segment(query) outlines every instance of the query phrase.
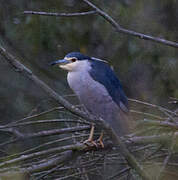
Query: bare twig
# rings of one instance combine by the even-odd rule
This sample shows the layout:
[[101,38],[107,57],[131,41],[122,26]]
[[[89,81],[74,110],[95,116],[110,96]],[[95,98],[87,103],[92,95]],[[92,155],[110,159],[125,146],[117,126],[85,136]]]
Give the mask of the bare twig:
[[159,126],[167,128],[171,128],[173,130],[178,130],[178,123],[174,123],[166,121],[157,121],[144,119],[143,123],[144,123],[151,126]]
[[90,126],[76,126],[78,127],[73,127],[60,129],[56,129],[44,131],[39,132],[35,133],[32,133],[28,134],[25,136],[23,137],[30,138],[42,137],[46,136],[57,135],[61,134],[70,133],[78,131],[89,130],[90,128]]
[[170,97],[170,101],[167,103],[176,104],[178,103],[178,98]]
[[51,16],[66,17],[70,17],[83,16],[95,14],[98,12],[96,11],[89,11],[85,12],[73,13],[58,13],[44,12],[29,11],[25,11],[22,13],[27,14],[36,15]]
[[97,170],[97,168],[90,168],[92,169],[85,171],[87,172],[82,172],[76,173],[69,175],[59,178],[55,179],[58,180],[63,180],[71,178],[76,176],[83,175],[83,174],[91,172]]
[[35,133],[33,133],[23,134],[16,130],[13,130],[13,128],[10,128],[6,129],[6,131],[12,133],[17,137],[16,141],[27,139],[35,138],[39,137],[43,137],[48,136],[57,135],[69,133],[80,131],[89,130],[90,128],[90,126],[76,126],[78,127],[73,127],[60,129],[56,129],[50,130],[42,131]]
[[69,145],[61,147],[52,148],[50,149],[37,152],[32,153],[27,155],[23,155],[17,158],[7,161],[6,161],[2,163],[0,163],[0,166],[1,168],[12,164],[20,162],[26,160],[33,158],[40,157],[40,156],[49,154],[54,153],[64,152],[70,150],[76,150],[80,151],[85,149],[83,148],[86,148],[86,145],[80,144],[76,144],[74,145]]
[[82,131],[90,129],[90,126],[79,126],[77,127],[65,128],[61,129],[57,129],[42,131],[35,133],[33,133],[23,134],[16,130],[11,130],[14,128],[7,128],[6,131],[12,133],[15,138],[11,140],[5,142],[1,144],[0,143],[0,147],[4,147],[5,146],[16,142],[23,141],[26,139],[36,138],[41,137],[57,135],[69,133],[80,131]]
[[[70,136],[68,137],[62,138],[52,141],[42,144],[38,146],[36,146],[32,148],[19,153],[4,157],[0,158],[0,161],[10,160],[8,159],[16,158],[22,155],[28,154],[36,151],[48,146],[48,147],[52,146],[57,143],[69,140],[73,137]],[[81,135],[75,136],[75,138],[84,137],[86,137],[90,135],[88,134],[84,134],[86,135]]]
[[163,112],[163,111],[169,113],[173,115],[176,115],[176,113],[170,110],[165,108],[158,105],[153,104],[146,102],[134,99],[130,98],[129,99],[128,97],[129,101],[134,102],[145,105],[149,107],[151,107],[159,110]]
[[150,36],[152,35],[148,35],[141,33],[140,33],[130,30],[126,29],[122,27],[110,16],[102,10],[89,1],[87,0],[82,0],[86,3],[91,7],[98,12],[99,16],[100,15],[110,23],[116,30],[117,31],[121,33],[127,34],[140,38],[140,39],[149,40],[162,44],[170,46],[177,48],[178,48],[178,43],[171,41],[166,40],[161,38]]
[[147,113],[139,111],[134,110],[130,110],[131,113],[139,114],[151,117],[155,119],[163,120],[167,120],[168,118],[163,117],[149,113]]
[[13,128],[3,128],[5,129],[0,129],[0,131],[7,132],[13,134],[13,136],[16,138],[20,138],[18,139],[24,138],[24,134],[20,133],[17,129]]
[[61,165],[62,164],[58,165],[56,163],[56,166],[48,171],[48,172],[36,178],[36,180],[42,180],[43,179],[50,174],[51,174],[60,169],[63,167],[63,164]]
[[15,127],[25,126],[32,125],[42,124],[47,123],[51,123],[64,122],[77,123],[90,125],[90,123],[85,121],[76,120],[72,119],[51,119],[49,120],[44,120],[32,121],[21,123],[14,124],[8,125],[6,125],[0,126],[0,131],[3,129]]
[[[77,156],[79,153],[79,151],[75,151],[77,152],[70,150],[68,150],[62,154],[62,156],[54,158],[55,159],[48,160],[48,162],[44,162],[39,164],[39,165],[32,166],[27,168],[24,168],[19,171],[19,169],[18,169],[15,171],[10,171],[2,173],[1,171],[0,177],[5,177],[10,176],[12,180],[12,177],[14,177],[14,175],[19,174],[28,174],[38,172],[45,170],[47,170],[55,167],[60,164],[62,164],[77,157]],[[13,161],[8,161],[9,165],[10,164],[16,163]],[[15,161],[19,161],[19,159],[15,159]],[[6,165],[5,163],[4,165]],[[2,163],[1,164],[2,166]]]
[[[143,136],[131,137],[127,139],[125,139],[126,143],[131,144],[131,143],[138,144],[144,144],[157,143],[166,145],[167,144],[171,141],[172,135],[172,133],[165,133],[161,135],[145,136]],[[175,132],[174,135],[176,139],[178,136],[178,132]]]
[[163,173],[171,157],[173,149],[175,145],[176,142],[175,139],[176,141],[175,137],[174,133],[172,134],[171,145],[169,149],[168,154],[164,160],[163,164],[157,177],[157,180],[161,180],[163,176]]
[[46,111],[44,111],[40,113],[28,116],[19,120],[15,121],[14,121],[11,123],[7,124],[7,126],[10,126],[17,123],[28,120],[29,119],[35,118],[49,113],[55,111],[60,110],[65,108],[63,107],[56,107],[52,108]]
[[[89,147],[87,147],[89,146],[82,143],[78,143],[76,144],[63,146],[59,147],[51,148],[46,150],[40,151],[25,155],[22,155],[19,157],[0,163],[0,167],[2,168],[22,161],[29,160],[33,158],[38,158],[42,156],[47,155],[54,153],[59,153],[71,151],[81,153],[85,153],[87,151],[92,151],[107,150],[108,148],[112,148],[112,145],[109,143],[105,143],[105,146],[103,150],[103,148],[98,146],[97,149],[94,145]],[[26,168],[29,169],[29,173],[30,172],[38,170],[36,168],[32,170],[30,169],[32,168]]]
[[108,178],[107,180],[111,180],[117,177],[119,178],[122,174],[124,174],[130,170],[130,167],[127,167],[118,172],[114,175]]

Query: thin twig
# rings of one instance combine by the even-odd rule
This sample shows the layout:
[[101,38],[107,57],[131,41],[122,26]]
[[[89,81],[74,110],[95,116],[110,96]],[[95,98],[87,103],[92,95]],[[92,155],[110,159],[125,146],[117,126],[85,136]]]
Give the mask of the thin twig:
[[97,168],[90,168],[92,169],[85,171],[87,172],[82,172],[76,173],[66,176],[59,178],[55,179],[58,180],[63,180],[77,176],[87,173],[97,170]]
[[155,119],[155,118],[161,120],[165,120],[169,118],[162,117],[149,113],[147,113],[139,111],[134,110],[130,110],[130,113],[141,114],[142,115],[149,116]]
[[63,164],[61,165],[62,164],[58,165],[55,167],[51,169],[46,173],[45,173],[42,175],[36,178],[36,180],[42,180],[43,179],[50,174],[55,172],[56,171],[60,168],[64,166]]
[[51,16],[66,17],[74,17],[78,16],[76,17],[81,16],[92,15],[97,13],[97,11],[89,11],[85,12],[73,13],[59,13],[45,12],[30,11],[24,11],[23,14],[39,15],[47,16]]
[[[172,133],[165,133],[160,135],[144,136],[131,137],[127,139],[125,139],[126,144],[127,143],[130,144],[134,143],[135,145],[138,144],[143,144],[156,143],[163,144],[165,145],[169,143],[172,137]],[[178,137],[178,132],[175,132],[174,134],[175,138]]]
[[78,127],[73,127],[60,129],[56,129],[50,130],[42,131],[35,133],[31,133],[24,135],[24,138],[33,138],[42,137],[54,135],[58,135],[63,134],[70,133],[74,132],[79,131],[89,130],[90,128],[90,126],[76,126]]
[[[45,148],[46,146],[50,146],[49,147],[60,142],[66,141],[71,139],[73,137],[69,136],[71,137],[67,137],[60,139],[59,139],[45,143],[38,146],[36,146],[32,148],[22,152],[8,156],[0,158],[0,161],[3,161],[8,160],[14,158],[16,158],[22,155],[26,155],[28,152],[28,154],[36,151],[42,148]],[[90,135],[88,134],[84,135],[79,135],[75,136],[75,138],[84,137],[86,137]]]
[[55,153],[64,152],[70,150],[84,150],[85,147],[86,149],[86,145],[82,144],[76,144],[74,145],[69,145],[61,147],[52,148],[50,149],[37,152],[32,153],[27,155],[23,155],[17,158],[7,161],[0,163],[0,167],[3,168],[1,167],[5,167],[12,164],[20,162],[26,160],[42,156],[43,155],[52,154],[50,153]]
[[0,166],[1,168],[6,167],[10,165],[15,164],[19,162],[27,160],[31,160],[33,158],[38,158],[42,156],[44,156],[55,153],[60,153],[65,152],[72,151],[80,153],[84,153],[88,151],[97,151],[101,150],[101,151],[109,149],[107,148],[112,148],[112,145],[109,143],[105,143],[105,146],[103,150],[103,148],[98,146],[97,149],[95,145],[88,147],[89,146],[82,143],[76,143],[78,144],[69,145],[58,147],[52,148],[45,150],[40,151],[18,157],[11,160],[10,160],[0,163]]
[[152,35],[148,35],[141,33],[140,33],[130,30],[126,29],[122,27],[110,16],[102,10],[89,1],[87,0],[82,0],[95,10],[97,11],[99,15],[100,15],[110,23],[116,30],[118,32],[131,35],[137,37],[141,39],[154,41],[155,42],[166,45],[173,47],[178,48],[178,43],[171,41],[166,40],[161,38],[150,36]]
[[52,108],[46,111],[44,111],[40,113],[29,116],[26,117],[16,121],[14,121],[11,123],[7,124],[7,126],[17,123],[28,120],[29,119],[30,119],[42,116],[42,115],[47,114],[51,112],[59,110],[64,109],[64,107],[55,107],[53,108]]
[[175,112],[174,112],[170,110],[165,108],[158,105],[153,104],[146,102],[134,99],[130,98],[128,98],[129,101],[134,102],[145,105],[150,107],[155,108],[162,111],[163,112],[164,111],[165,113],[165,111],[173,115],[176,115]]
[[77,123],[90,125],[90,123],[85,121],[76,120],[72,119],[51,119],[49,120],[44,120],[32,121],[21,123],[9,125],[0,126],[0,131],[3,129],[15,127],[25,126],[32,125],[42,124],[47,123],[51,123],[64,122]]
[[178,123],[174,123],[166,121],[158,121],[143,119],[145,120],[141,123],[143,123],[147,125],[154,126],[159,126],[167,128],[171,128],[173,130],[178,130]]
[[129,167],[127,167],[118,172],[114,175],[108,178],[107,180],[111,180],[117,177],[119,178],[119,177],[127,172],[132,168]]
[[174,133],[173,133],[171,141],[171,145],[168,151],[168,154],[164,160],[163,164],[157,177],[157,180],[161,180],[163,177],[163,173],[171,157],[173,149],[175,145],[176,141]]
[[[21,141],[24,141],[25,139],[29,139],[43,137],[48,136],[59,135],[69,133],[80,131],[89,130],[90,128],[90,126],[80,126],[76,127],[66,128],[61,129],[57,129],[42,131],[35,133],[29,133],[23,134],[19,132],[15,132],[10,130],[9,131],[11,133],[16,133],[14,134],[13,134],[16,138],[13,139],[8,141],[1,144],[0,143],[0,148],[2,145],[2,147],[7,145],[10,144]],[[20,136],[16,137],[16,134],[18,133],[18,136],[20,133]],[[8,129],[6,130],[8,131]]]

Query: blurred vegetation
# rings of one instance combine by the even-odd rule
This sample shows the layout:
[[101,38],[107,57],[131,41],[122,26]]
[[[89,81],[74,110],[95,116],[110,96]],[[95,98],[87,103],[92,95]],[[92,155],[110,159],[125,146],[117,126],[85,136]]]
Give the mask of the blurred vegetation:
[[[23,15],[23,10],[28,10],[52,12],[81,12],[90,10],[88,6],[84,3],[72,0],[62,1],[36,1],[10,0],[6,3],[1,0],[0,7],[0,27],[1,41],[13,51],[18,52],[18,56],[22,57],[23,62],[61,94],[71,93],[66,83],[64,72],[48,66],[48,62],[62,57],[67,53],[73,51],[80,51],[89,55],[109,60],[108,61],[114,66],[115,70],[120,76],[128,96],[129,97],[140,99],[154,103],[166,105],[169,97],[178,97],[178,91],[177,89],[178,83],[177,79],[178,75],[177,49],[154,43],[150,41],[141,40],[127,35],[120,34],[115,32],[109,23],[97,15],[93,15],[81,17],[74,17],[70,18]],[[144,0],[122,0],[118,1],[112,0],[110,1],[104,0],[101,2],[94,1],[97,4],[118,21],[123,27],[143,33],[165,38],[174,41],[178,41],[177,29],[178,19],[178,15],[177,8],[178,2],[173,0],[156,1],[152,0],[148,1]],[[40,100],[45,99],[44,93],[36,90],[32,83],[13,73],[9,68],[7,64],[1,61],[0,71],[1,75],[0,82],[1,86],[0,90],[1,96],[0,113],[3,114],[3,120],[12,120],[11,114],[13,114],[13,118],[23,116]],[[18,105],[22,106],[19,113]]]
[[[120,79],[129,98],[135,98],[144,101],[163,106],[173,111],[177,109],[177,104],[169,104],[170,97],[178,98],[178,49],[153,42],[139,39],[128,35],[117,33],[110,24],[105,21],[101,16],[93,15],[78,17],[52,17],[33,15],[24,15],[23,12],[27,10],[53,12],[83,12],[91,10],[88,6],[81,1],[69,0],[52,1],[48,0],[44,1],[40,0],[36,1],[30,0],[9,0],[8,3],[4,0],[0,0],[0,43],[16,56],[37,75],[61,95],[73,94],[66,83],[66,72],[57,68],[53,68],[49,67],[48,63],[56,59],[61,58],[67,53],[73,51],[80,51],[88,55],[108,60],[115,70]],[[116,0],[104,0],[100,1],[94,0],[93,2],[104,10],[125,28],[173,41],[178,42],[178,1],[174,0]],[[1,125],[50,109],[58,105],[54,102],[42,91],[29,80],[17,73],[0,57],[0,109]],[[38,141],[34,141],[26,144],[21,144],[8,149],[9,154],[17,152],[19,148],[24,149],[38,143]],[[25,132],[31,132],[31,128],[35,133],[42,129],[48,129],[48,126],[42,125],[37,127],[33,127],[35,126],[19,129]],[[38,117],[37,120],[55,117],[64,118],[66,114],[54,112],[51,114],[46,114],[42,117]],[[78,104],[76,98],[67,97],[73,104]],[[1,134],[0,140],[5,140],[5,135]],[[144,107],[141,104],[138,108],[144,111]],[[159,147],[153,145],[152,152]],[[56,128],[55,123],[50,128]],[[151,108],[150,112],[155,112]],[[154,168],[159,165],[155,164]],[[40,143],[44,140],[40,139]],[[132,105],[133,109],[136,106]]]
[[[178,56],[177,49],[148,41],[138,39],[134,37],[117,33],[104,19],[96,15],[92,15],[80,17],[65,18],[61,17],[52,17],[28,15],[23,15],[23,10],[28,10],[52,12],[81,12],[91,10],[88,6],[80,1],[69,0],[63,1],[52,1],[48,0],[44,1],[39,1],[9,0],[7,4],[4,0],[0,0],[0,28],[1,40],[7,47],[12,49],[12,53],[18,52],[17,56],[21,57],[22,62],[30,68],[56,90],[61,94],[66,94],[71,93],[67,85],[65,77],[65,72],[48,66],[48,62],[62,57],[67,53],[73,51],[79,51],[95,57],[106,59],[113,65],[115,70],[120,77],[129,98],[130,97],[168,106],[169,97],[178,97],[178,91],[177,89],[178,83],[177,79],[178,75]],[[164,0],[156,1],[152,0],[148,1],[144,0],[122,0],[118,1],[112,0],[103,0],[102,2],[94,1],[98,6],[102,8],[108,13],[124,27],[129,29],[174,41],[178,41],[177,28],[178,30],[178,14],[177,10],[178,2],[174,0]],[[1,61],[0,72],[1,72],[0,83],[1,84],[0,91],[1,96],[0,113],[3,121],[15,119],[23,116],[40,101],[46,98],[44,94],[35,87],[27,80],[20,77],[10,70],[7,64]],[[20,111],[16,108],[21,106]]]

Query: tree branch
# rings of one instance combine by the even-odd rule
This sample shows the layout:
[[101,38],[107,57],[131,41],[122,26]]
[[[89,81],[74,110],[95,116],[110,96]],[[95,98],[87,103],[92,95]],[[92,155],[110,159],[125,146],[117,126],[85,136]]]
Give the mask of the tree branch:
[[63,153],[58,157],[59,156],[56,157],[41,163],[40,164],[25,168],[21,168],[20,172],[23,173],[21,172],[33,173],[42,171],[50,169],[62,163],[70,161],[75,157],[77,157],[87,152],[88,151],[104,151],[112,148],[112,144],[110,143],[105,143],[104,146],[104,150],[103,148],[98,146],[97,149],[94,145],[89,147],[89,146],[86,145],[81,143],[77,143],[77,144],[63,146],[61,147],[51,148],[47,150],[40,151],[25,155],[22,155],[19,157],[0,163],[0,166],[3,172],[3,170],[2,168],[15,164],[22,161],[29,160],[33,158],[38,158],[41,156],[48,155],[54,153]]
[[[127,139],[125,139],[126,143],[130,144],[133,143],[136,145],[137,144],[148,144],[152,143],[167,144],[171,141],[172,135],[172,133],[165,133],[160,135],[146,136],[141,136],[131,137]],[[178,132],[175,132],[174,134],[175,138],[178,138]]]
[[97,11],[90,11],[86,12],[74,13],[58,13],[44,12],[29,11],[25,11],[22,13],[27,14],[36,15],[51,16],[66,17],[70,17],[83,16],[95,14],[97,14]]
[[150,126],[158,126],[172,129],[173,130],[178,130],[178,123],[174,123],[166,121],[157,121],[144,119],[143,123]]
[[36,158],[44,155],[48,155],[52,153],[57,153],[64,152],[69,150],[76,151],[76,150],[79,151],[83,151],[86,147],[87,149],[87,146],[83,144],[78,144],[80,143],[73,145],[61,146],[63,147],[50,148],[50,149],[37,152],[32,153],[27,155],[23,155],[17,158],[7,161],[0,163],[0,167],[2,168],[19,162],[27,160],[34,158]]
[[[90,126],[79,126],[75,127],[72,127],[60,129],[56,129],[50,130],[42,131],[35,133],[29,133],[23,134],[14,128],[10,128],[0,129],[0,131],[3,131],[11,133],[16,138],[12,141],[10,141],[10,143],[14,142],[23,141],[26,139],[29,139],[41,137],[57,135],[63,134],[67,134],[69,133],[81,131],[88,130],[90,129]],[[6,142],[6,144],[0,144],[0,146],[4,146],[10,144]]]
[[62,134],[75,132],[80,131],[89,130],[90,128],[90,126],[78,126],[76,127],[72,127],[60,129],[56,129],[44,131],[39,132],[35,133],[26,134],[26,136],[24,135],[25,138],[30,138],[43,137],[47,136],[56,135]]
[[124,34],[128,34],[139,38],[141,39],[148,40],[162,44],[177,48],[178,48],[178,43],[171,41],[166,40],[161,38],[150,36],[152,35],[148,35],[141,33],[126,29],[122,27],[110,16],[102,10],[89,1],[87,0],[82,0],[86,3],[91,7],[98,12],[98,14],[108,21],[116,30],[116,31]]

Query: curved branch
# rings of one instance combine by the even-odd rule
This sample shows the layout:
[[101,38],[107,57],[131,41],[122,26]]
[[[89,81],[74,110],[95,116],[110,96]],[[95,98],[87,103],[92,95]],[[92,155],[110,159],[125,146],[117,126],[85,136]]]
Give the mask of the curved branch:
[[158,37],[154,37],[150,35],[148,35],[141,33],[126,29],[122,27],[110,16],[102,10],[89,1],[87,0],[82,0],[86,3],[91,7],[97,11],[100,16],[101,16],[109,22],[116,30],[118,32],[131,35],[137,37],[141,39],[153,41],[161,44],[167,45],[173,47],[178,48],[178,43],[171,41],[166,40]]

